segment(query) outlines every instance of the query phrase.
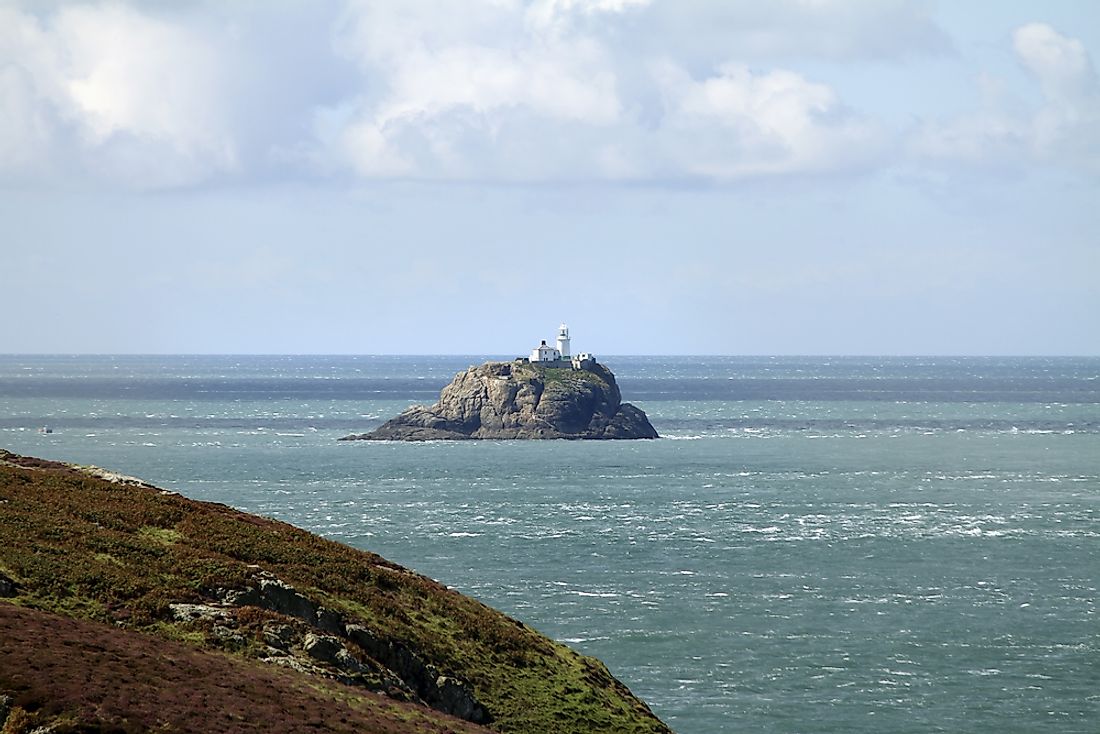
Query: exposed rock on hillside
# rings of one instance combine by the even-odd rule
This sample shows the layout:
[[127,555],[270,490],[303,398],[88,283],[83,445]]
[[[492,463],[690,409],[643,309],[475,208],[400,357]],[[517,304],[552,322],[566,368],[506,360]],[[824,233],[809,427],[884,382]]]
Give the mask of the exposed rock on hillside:
[[657,433],[642,410],[623,402],[613,372],[594,362],[577,371],[567,366],[549,366],[521,361],[488,363],[462,371],[442,391],[438,402],[431,407],[414,405],[370,433],[347,436],[343,440],[403,440],[408,441],[454,439],[618,439],[657,438]]

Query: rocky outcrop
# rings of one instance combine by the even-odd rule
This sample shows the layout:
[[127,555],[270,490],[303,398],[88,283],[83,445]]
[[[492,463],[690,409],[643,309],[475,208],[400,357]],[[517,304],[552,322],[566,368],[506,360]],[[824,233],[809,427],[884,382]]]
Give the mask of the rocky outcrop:
[[[177,621],[207,620],[225,623],[228,607],[255,606],[303,622],[312,630],[300,636],[289,625],[270,625],[264,628],[264,638],[273,653],[270,662],[320,673],[294,656],[294,648],[298,648],[309,658],[342,673],[337,679],[353,685],[364,685],[394,693],[399,689],[407,694],[407,699],[421,702],[439,711],[479,724],[486,724],[493,721],[489,711],[474,695],[469,685],[453,675],[443,674],[402,643],[382,636],[363,625],[348,624],[340,613],[317,604],[290,585],[269,573],[258,570],[244,589],[215,589],[210,592],[223,606],[199,604],[170,604],[170,610]],[[232,642],[233,632],[216,623],[211,630],[225,642]],[[347,646],[348,641],[370,658],[361,660]],[[380,679],[381,685],[370,685]],[[291,655],[288,660],[280,653]]]
[[492,717],[486,707],[477,700],[469,686],[456,678],[440,674],[435,667],[427,663],[417,654],[401,643],[382,638],[364,626],[348,624],[347,631],[348,637],[373,658],[395,673],[420,699],[433,708],[469,721],[482,724],[492,722]]
[[255,606],[299,619],[322,631],[335,633],[343,631],[343,620],[337,612],[318,605],[281,580],[264,571],[258,571],[254,578],[254,584],[244,589],[216,589],[213,594],[224,603],[237,606]]
[[623,401],[613,373],[603,365],[593,362],[578,370],[568,366],[550,366],[522,361],[509,362],[490,362],[462,371],[442,391],[438,402],[431,407],[414,405],[370,433],[348,436],[341,440],[401,440],[405,441],[487,439],[619,439],[658,438],[657,433],[642,410]]

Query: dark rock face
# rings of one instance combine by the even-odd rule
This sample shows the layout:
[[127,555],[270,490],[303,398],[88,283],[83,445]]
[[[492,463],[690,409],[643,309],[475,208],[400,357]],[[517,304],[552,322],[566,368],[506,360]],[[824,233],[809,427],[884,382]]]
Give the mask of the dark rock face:
[[15,597],[18,593],[18,586],[14,581],[2,573],[0,573],[0,597]]
[[603,365],[593,363],[580,370],[518,361],[514,362],[490,362],[461,372],[442,390],[439,401],[433,406],[414,405],[370,433],[348,436],[341,440],[396,440],[541,439],[617,439],[658,438],[657,433],[642,410],[623,402],[614,375]]

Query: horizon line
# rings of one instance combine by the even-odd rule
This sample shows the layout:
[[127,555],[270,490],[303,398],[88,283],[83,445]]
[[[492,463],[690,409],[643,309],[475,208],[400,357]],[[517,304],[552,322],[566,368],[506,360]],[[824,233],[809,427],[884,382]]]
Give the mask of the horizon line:
[[[412,357],[465,358],[472,357],[512,361],[524,356],[508,357],[506,353],[435,353],[401,352],[358,353],[354,352],[117,352],[44,352],[0,352],[0,358],[7,357]],[[818,358],[822,359],[845,358],[948,358],[952,359],[969,358],[1100,358],[1100,353],[879,353],[803,353],[789,352],[767,353],[675,353],[628,354],[607,354],[605,358],[655,358],[666,357],[689,358]]]

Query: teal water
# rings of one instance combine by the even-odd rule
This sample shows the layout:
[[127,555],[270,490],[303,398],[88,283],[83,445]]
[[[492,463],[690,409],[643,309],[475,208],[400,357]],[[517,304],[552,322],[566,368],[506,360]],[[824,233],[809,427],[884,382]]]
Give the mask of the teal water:
[[337,443],[338,436],[371,428],[413,402],[430,402],[454,373],[479,357],[60,357],[0,356],[0,446],[22,453],[111,467],[196,497],[269,515],[378,553],[441,580],[601,659],[680,734],[751,732],[1096,732],[1100,711],[1100,359],[608,358],[626,398],[640,405],[665,438],[651,442]]

